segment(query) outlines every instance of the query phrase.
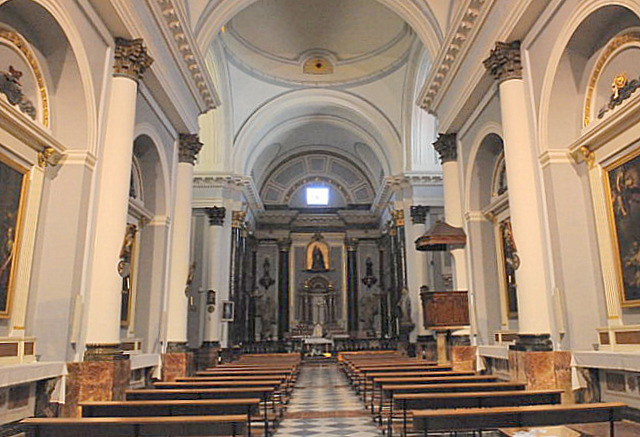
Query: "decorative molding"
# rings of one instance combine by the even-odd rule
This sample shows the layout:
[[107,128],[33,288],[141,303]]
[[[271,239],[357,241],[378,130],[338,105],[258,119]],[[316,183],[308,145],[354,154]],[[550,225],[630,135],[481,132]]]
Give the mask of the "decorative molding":
[[378,189],[371,208],[371,212],[375,214],[380,214],[385,207],[390,197],[393,192],[407,187],[416,186],[443,186],[443,178],[442,173],[424,173],[416,174],[408,173],[406,174],[396,175],[385,178],[383,182]]
[[626,45],[635,43],[636,44],[640,43],[640,32],[634,31],[614,37],[603,50],[591,74],[585,98],[584,113],[584,125],[585,127],[589,125],[591,121],[591,115],[592,105],[594,97],[595,87],[602,71],[604,67],[611,57],[617,50]]
[[291,248],[291,244],[292,242],[291,238],[282,238],[277,241],[277,244],[280,252],[289,252]]
[[115,38],[114,63],[113,68],[114,72],[114,76],[120,76],[127,77],[136,81],[141,81],[144,73],[153,63],[153,59],[148,55],[147,50],[141,38],[131,40],[119,37]]
[[570,164],[574,162],[570,154],[566,150],[548,149],[543,152],[538,156],[538,160],[540,164],[543,169],[552,164]]
[[224,226],[224,221],[226,214],[226,207],[220,207],[214,206],[205,208],[205,212],[208,218],[210,226]]
[[583,157],[583,158],[589,169],[593,169],[595,166],[595,161],[596,157],[594,152],[590,150],[588,146],[581,146],[579,150]]
[[95,169],[95,165],[97,160],[96,156],[90,152],[86,151],[78,151],[74,150],[72,151],[68,151],[63,155],[62,160],[62,165],[81,165],[86,167],[90,170]]
[[174,0],[147,0],[147,1],[156,3],[160,9],[161,17],[157,17],[165,26],[164,30],[172,36],[174,43],[173,47],[178,51],[187,70],[190,74],[191,79],[195,85],[201,98],[205,103],[207,111],[215,108],[221,104],[213,85],[210,81],[209,74],[206,70],[205,63],[198,49],[197,45],[189,27],[183,24],[183,18],[174,4]]
[[[251,209],[255,211],[264,211],[264,206],[258,192],[252,177],[248,177],[230,174],[210,174],[202,173],[194,175],[193,186],[196,189],[225,188],[238,189],[242,191]],[[205,207],[210,206],[210,203],[205,205],[197,205],[198,200],[194,198],[194,207],[203,206]]]
[[345,246],[348,252],[353,252],[357,251],[358,246],[359,242],[357,238],[346,238],[345,241]]
[[482,62],[489,73],[500,83],[507,80],[516,79],[522,79],[523,76],[522,69],[520,41],[514,41],[510,42],[496,42],[494,49],[492,49],[489,57]]
[[405,219],[404,210],[400,209],[391,212],[391,214],[393,218],[394,225],[397,227],[404,227],[405,225]]
[[38,60],[31,49],[29,44],[20,34],[8,29],[0,29],[0,39],[3,39],[9,42],[24,56],[32,71],[35,77],[42,106],[42,124],[46,127],[50,127],[50,111],[48,93],[45,81]]
[[448,134],[439,134],[437,140],[433,144],[434,148],[439,154],[442,165],[447,162],[456,161],[457,159],[457,137],[456,133],[450,133]]
[[420,93],[417,104],[423,109],[433,114],[435,106],[451,83],[473,41],[476,37],[481,24],[485,19],[496,0],[466,0],[464,5],[460,6],[460,12],[456,17],[451,27],[454,31],[449,33],[433,63],[431,71]]
[[470,222],[483,222],[487,221],[487,218],[485,214],[481,211],[469,211],[465,212],[464,217],[465,221]]
[[202,148],[203,144],[199,139],[198,134],[179,134],[179,163],[188,163],[194,165],[196,161],[197,154],[199,153]]

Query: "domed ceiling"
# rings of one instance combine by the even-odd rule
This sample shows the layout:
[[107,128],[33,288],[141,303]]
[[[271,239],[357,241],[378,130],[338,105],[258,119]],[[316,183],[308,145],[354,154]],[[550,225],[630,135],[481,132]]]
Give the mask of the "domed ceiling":
[[222,37],[226,51],[232,61],[241,68],[254,74],[280,82],[309,85],[343,84],[381,77],[393,71],[405,62],[415,36],[403,20],[376,1],[370,0],[261,0],[243,10],[226,25]]

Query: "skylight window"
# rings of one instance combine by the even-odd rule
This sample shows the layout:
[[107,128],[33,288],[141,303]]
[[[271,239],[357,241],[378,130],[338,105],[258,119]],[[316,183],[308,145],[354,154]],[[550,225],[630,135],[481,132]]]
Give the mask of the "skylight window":
[[307,187],[306,190],[306,198],[308,206],[327,206],[329,202],[329,188],[325,187]]

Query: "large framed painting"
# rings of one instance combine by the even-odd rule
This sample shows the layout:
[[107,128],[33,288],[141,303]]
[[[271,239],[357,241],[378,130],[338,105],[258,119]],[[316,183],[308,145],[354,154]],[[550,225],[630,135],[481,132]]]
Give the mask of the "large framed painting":
[[616,255],[616,261],[622,302],[622,306],[640,306],[640,149],[616,161],[605,168],[606,176],[605,180],[610,203],[610,219]]
[[26,170],[12,163],[0,154],[0,318],[8,318],[10,314],[11,302],[13,292],[19,245],[20,227],[22,212],[23,193],[25,192],[26,178],[25,179]]

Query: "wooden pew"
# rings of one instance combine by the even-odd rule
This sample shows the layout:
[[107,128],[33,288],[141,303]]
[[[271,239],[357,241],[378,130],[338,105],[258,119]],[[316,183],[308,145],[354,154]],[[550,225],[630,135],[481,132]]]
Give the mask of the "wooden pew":
[[[537,390],[535,391],[512,391],[490,392],[444,393],[418,393],[396,394],[394,400],[394,408],[402,410],[403,434],[406,435],[408,415],[408,410],[432,410],[437,409],[505,407],[527,405],[560,404],[563,390]],[[392,426],[390,415],[388,429]]]
[[[247,433],[251,436],[251,425],[252,417],[258,413],[261,400],[257,398],[252,399],[179,400],[141,401],[117,401],[89,402],[81,403],[82,411],[82,417],[141,417],[164,416],[183,416],[202,415],[206,416],[221,415],[238,415],[245,414],[247,418]],[[265,422],[265,436],[268,436],[268,422]]]
[[23,419],[20,423],[27,427],[29,437],[109,437],[116,436],[120,437],[159,436],[239,436],[247,434],[246,420],[246,415],[216,415],[214,416],[182,416],[160,417],[127,417],[123,418],[103,417],[77,418],[31,418]]
[[444,432],[479,431],[510,427],[529,427],[601,422],[610,422],[609,437],[614,437],[615,433],[614,422],[622,419],[622,412],[626,405],[622,403],[614,402],[612,403],[578,404],[570,405],[543,405],[512,407],[480,408],[433,410],[413,410],[409,413],[413,416],[413,429],[423,433],[426,437],[429,432]]

